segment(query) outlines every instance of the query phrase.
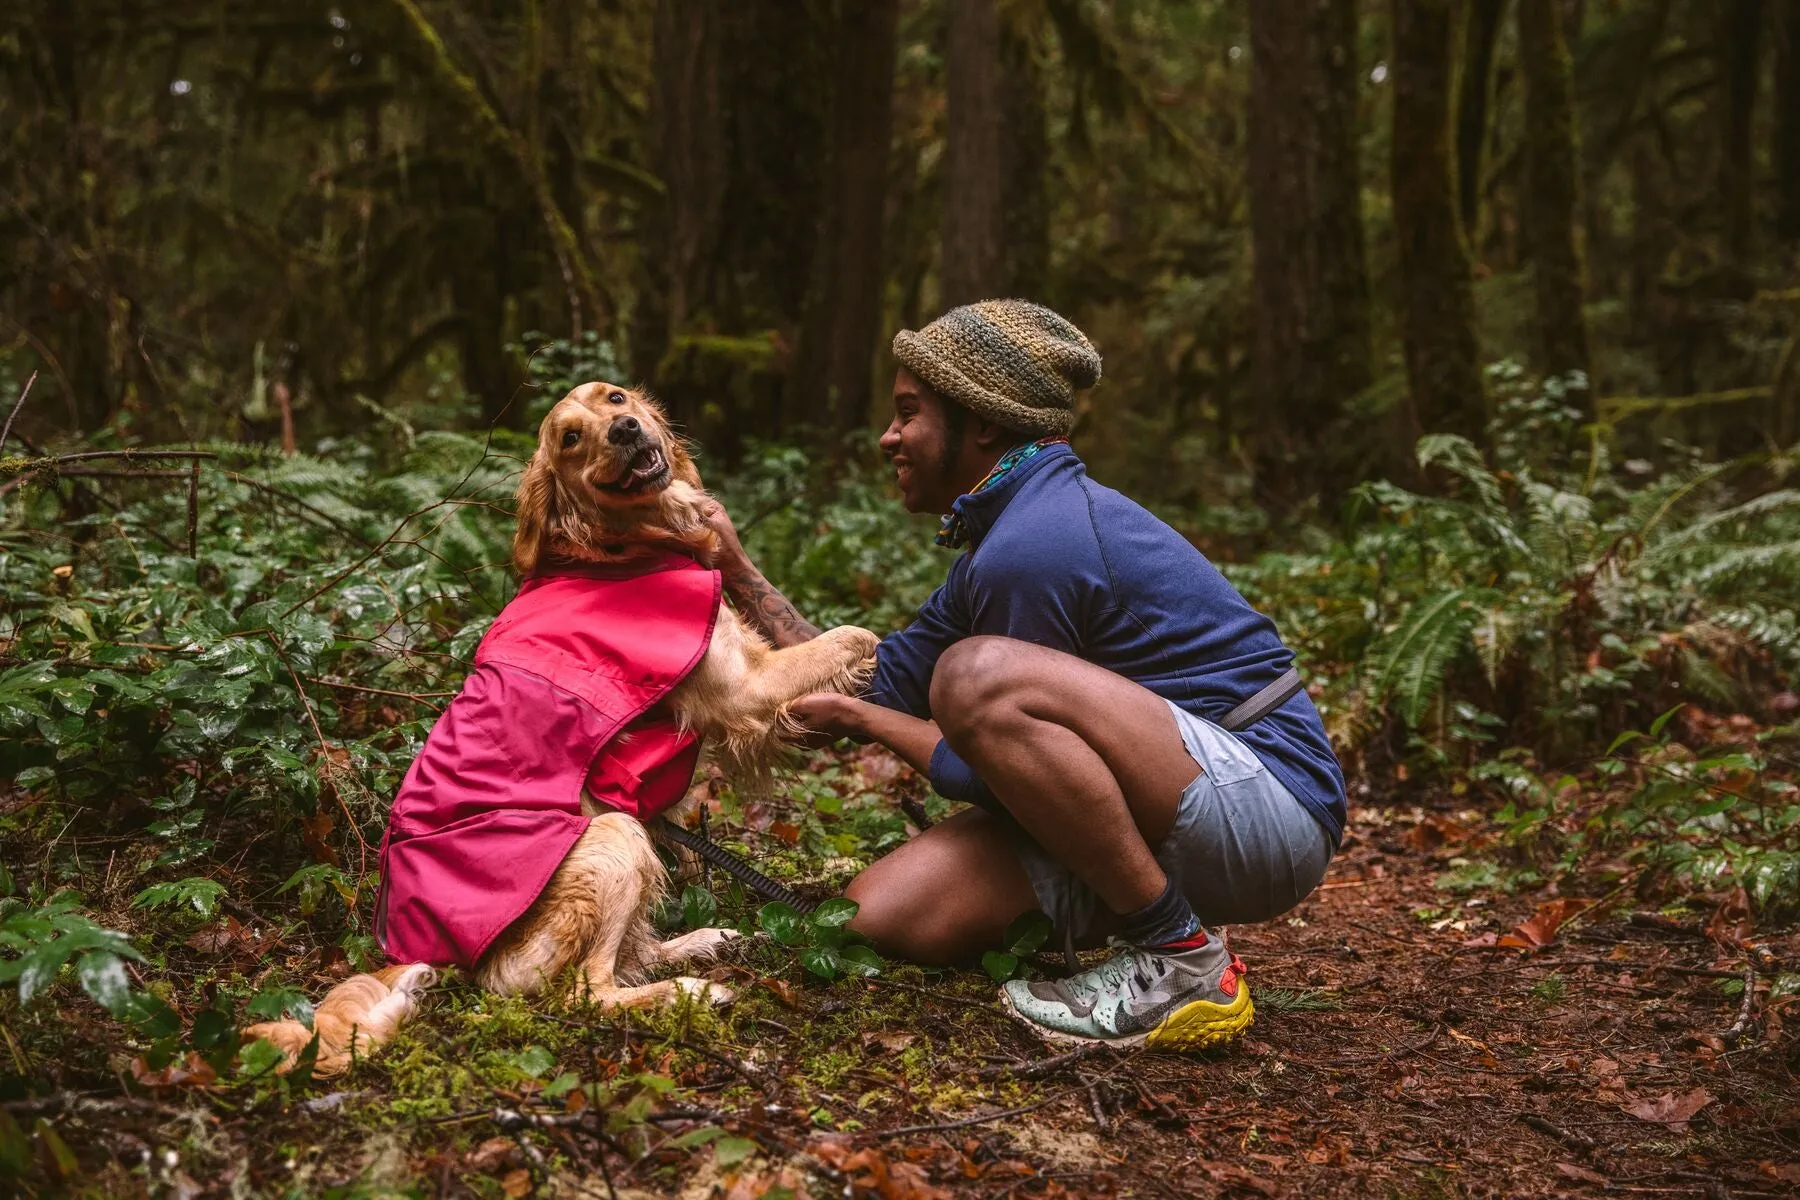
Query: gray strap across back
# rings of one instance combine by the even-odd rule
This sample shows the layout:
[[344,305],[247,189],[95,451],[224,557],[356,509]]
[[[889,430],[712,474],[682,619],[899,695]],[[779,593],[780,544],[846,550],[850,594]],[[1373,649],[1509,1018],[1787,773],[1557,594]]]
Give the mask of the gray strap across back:
[[1280,707],[1304,686],[1298,669],[1290,667],[1285,673],[1232,710],[1218,723],[1224,730],[1234,732],[1254,724]]

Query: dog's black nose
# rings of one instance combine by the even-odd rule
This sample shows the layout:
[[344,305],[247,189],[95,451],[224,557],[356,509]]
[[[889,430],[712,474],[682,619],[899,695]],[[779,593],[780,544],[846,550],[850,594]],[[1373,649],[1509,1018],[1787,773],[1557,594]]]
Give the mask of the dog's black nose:
[[621,444],[638,439],[641,433],[641,424],[634,416],[623,416],[613,420],[608,433],[608,441],[614,444]]

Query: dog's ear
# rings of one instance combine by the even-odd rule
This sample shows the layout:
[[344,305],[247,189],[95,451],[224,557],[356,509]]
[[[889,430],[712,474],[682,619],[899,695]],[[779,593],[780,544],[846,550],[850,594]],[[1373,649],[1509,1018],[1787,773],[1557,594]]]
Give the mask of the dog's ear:
[[534,454],[526,469],[516,494],[518,523],[513,546],[513,561],[522,576],[529,576],[535,569],[554,520],[555,488],[554,474],[541,450]]

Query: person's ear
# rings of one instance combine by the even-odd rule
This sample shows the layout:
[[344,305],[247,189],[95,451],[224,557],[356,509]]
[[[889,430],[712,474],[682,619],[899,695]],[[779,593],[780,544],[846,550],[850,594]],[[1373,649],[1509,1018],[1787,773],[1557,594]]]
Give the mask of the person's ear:
[[985,451],[999,447],[1002,443],[1012,436],[1010,431],[1003,426],[978,416],[973,423],[974,440],[977,447]]

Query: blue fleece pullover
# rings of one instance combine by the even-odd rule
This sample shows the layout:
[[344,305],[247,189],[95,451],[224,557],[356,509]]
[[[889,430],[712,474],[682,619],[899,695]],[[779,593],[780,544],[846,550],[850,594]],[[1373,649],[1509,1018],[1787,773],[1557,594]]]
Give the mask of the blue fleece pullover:
[[[1191,713],[1216,721],[1282,674],[1294,661],[1270,620],[1254,610],[1211,563],[1176,531],[1132,500],[1089,479],[1082,461],[1067,445],[1053,445],[983,491],[962,496],[953,507],[968,530],[970,549],[952,564],[946,582],[928,598],[909,627],[883,640],[867,700],[929,719],[929,689],[936,660],[954,642],[976,635],[1008,636],[1063,651],[1129,678]],[[1263,720],[1237,734],[1338,843],[1347,817],[1342,772],[1311,700],[1303,690]],[[931,759],[931,782],[941,796],[993,808],[999,804],[966,762],[941,741]]]

